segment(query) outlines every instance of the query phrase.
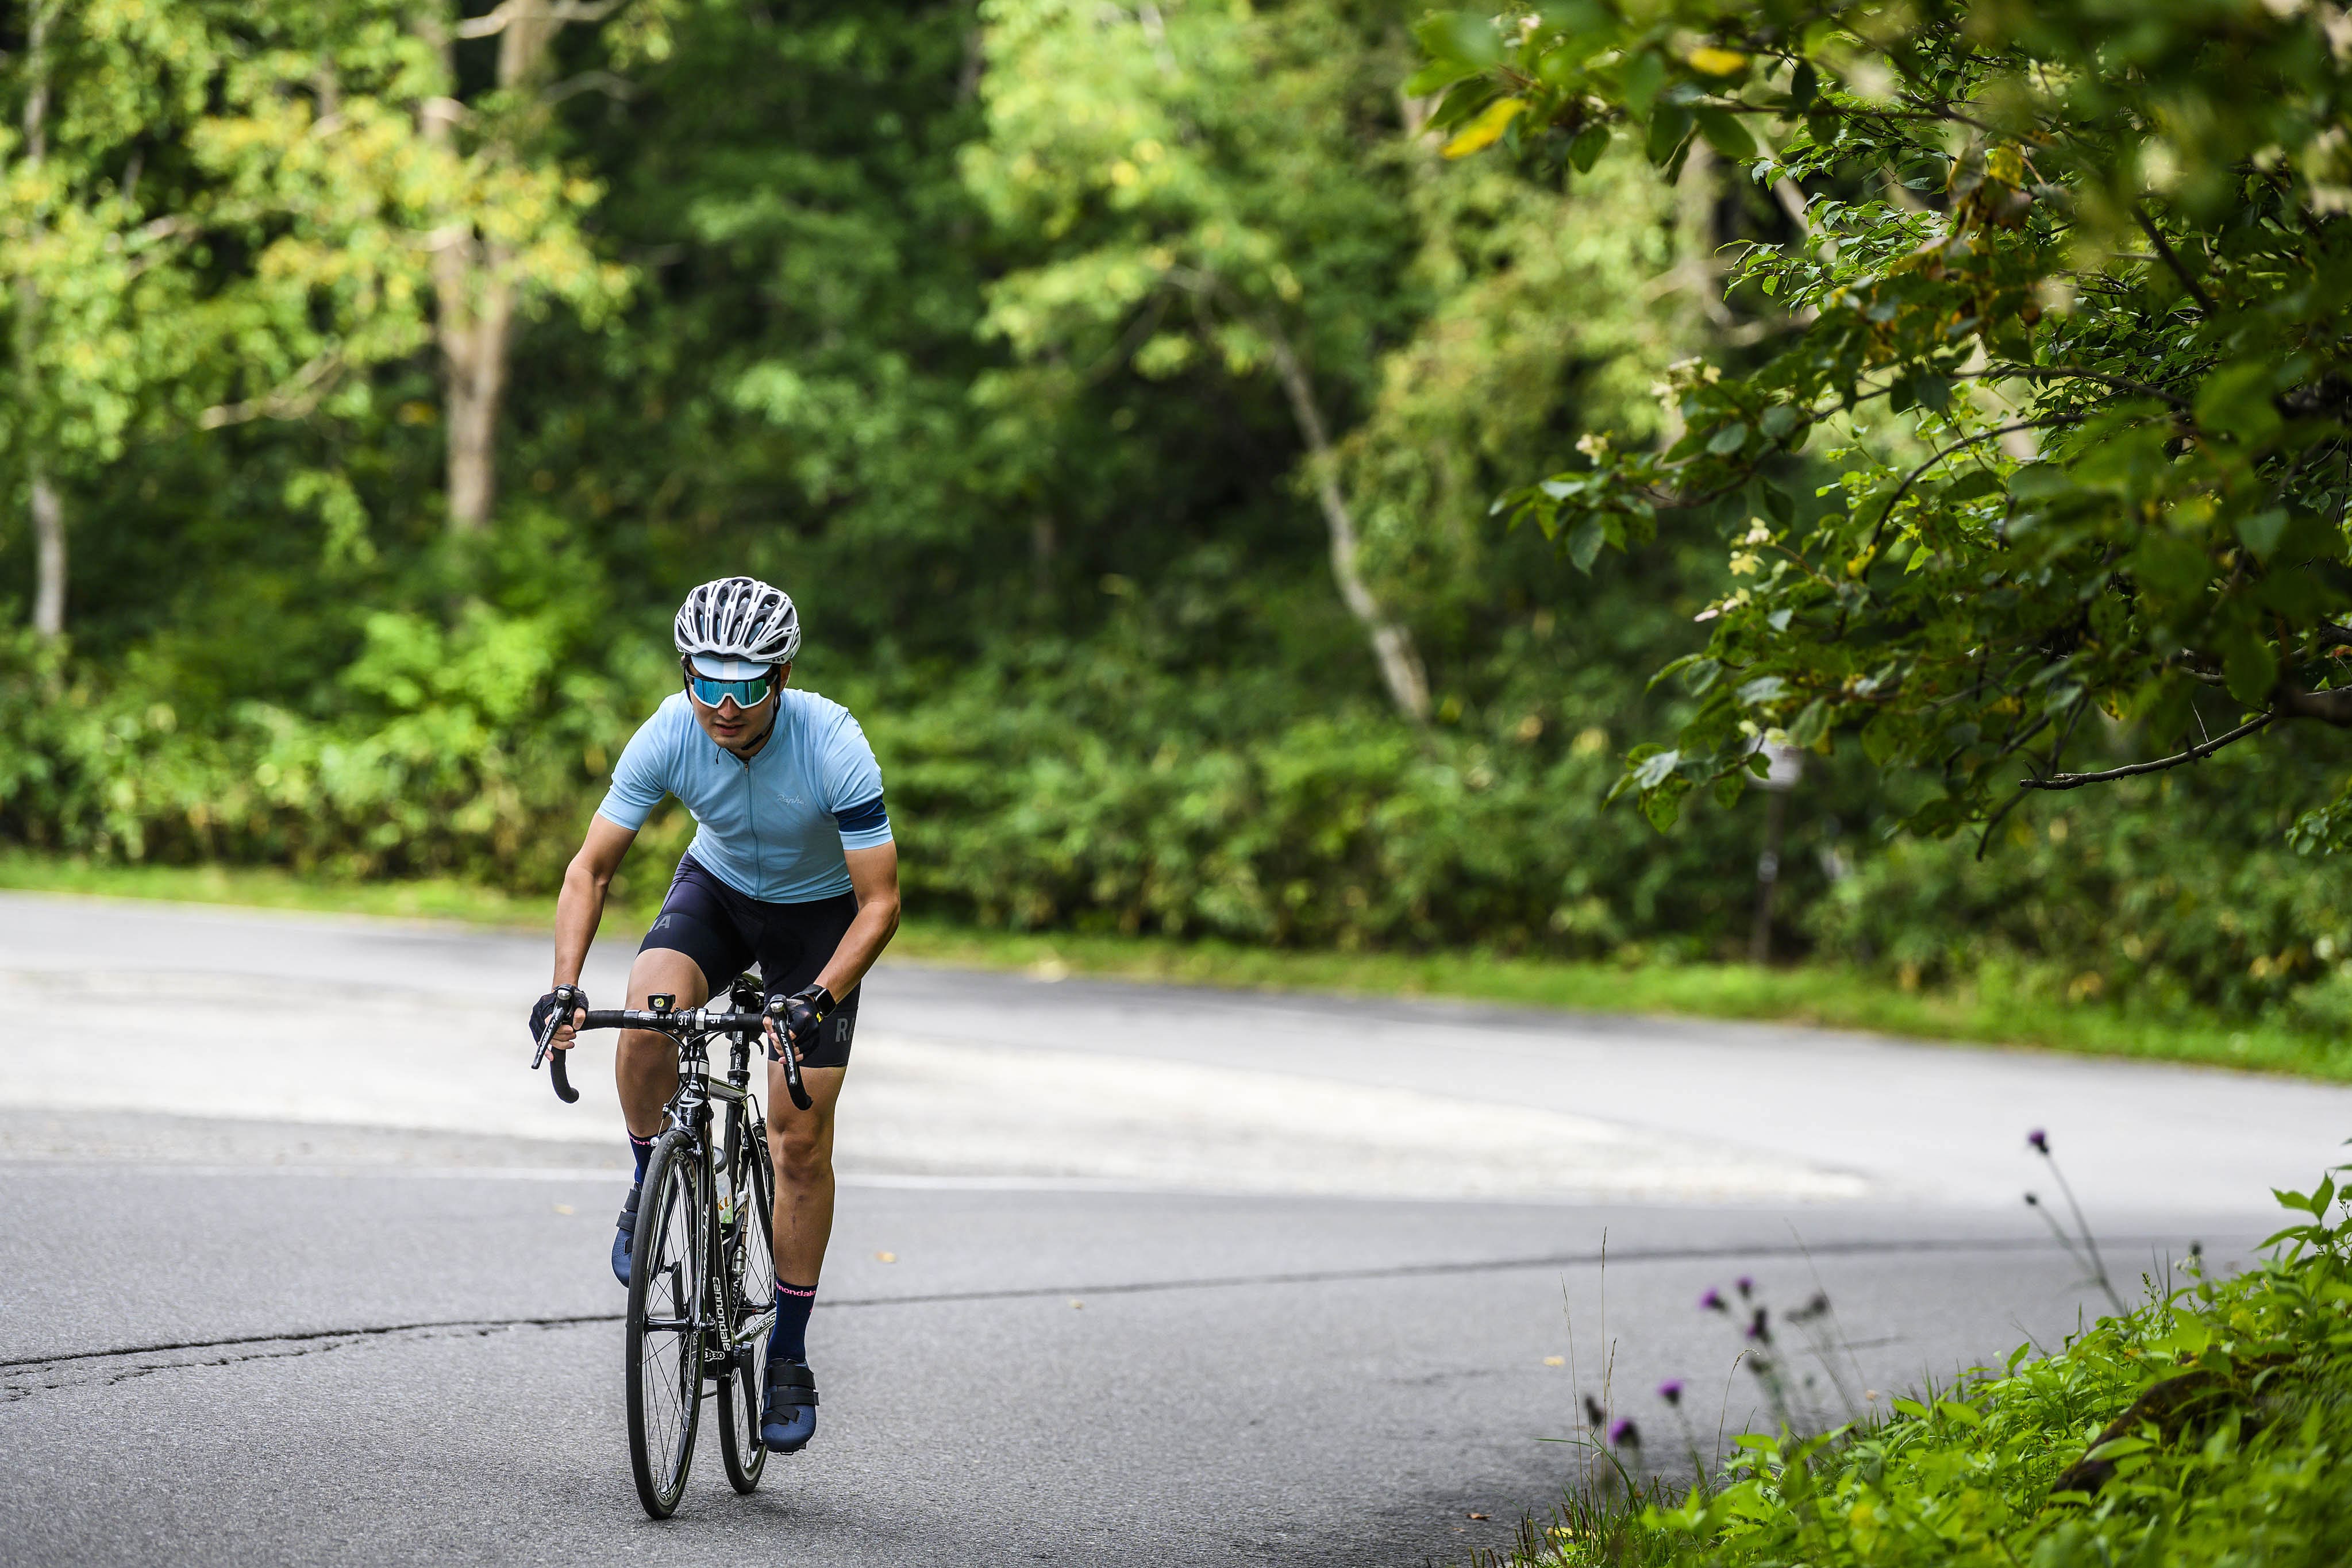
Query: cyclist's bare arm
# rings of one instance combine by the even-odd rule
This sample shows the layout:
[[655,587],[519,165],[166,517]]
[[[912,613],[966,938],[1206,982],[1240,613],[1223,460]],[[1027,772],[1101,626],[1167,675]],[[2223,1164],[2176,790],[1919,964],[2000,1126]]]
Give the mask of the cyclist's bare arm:
[[817,981],[833,997],[839,999],[858,984],[898,928],[900,904],[895,842],[887,842],[871,848],[845,851],[844,856],[859,909]]
[[[635,830],[622,827],[600,814],[593,817],[582,847],[567,868],[559,898],[556,918],[553,982],[557,987],[576,986],[591,944],[600,924],[611,881],[636,836]],[[573,1022],[568,1021],[558,1028],[552,1042],[556,1049],[567,1049],[574,1042]]]

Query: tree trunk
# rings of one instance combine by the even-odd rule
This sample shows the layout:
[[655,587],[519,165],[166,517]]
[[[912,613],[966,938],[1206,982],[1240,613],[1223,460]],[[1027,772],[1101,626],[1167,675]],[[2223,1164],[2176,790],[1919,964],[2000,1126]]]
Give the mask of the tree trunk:
[[30,473],[30,509],[37,543],[37,590],[32,622],[37,634],[54,640],[64,632],[68,561],[64,518],[59,497],[37,460]]
[[502,275],[503,247],[488,246],[488,266],[474,265],[465,256],[436,269],[441,308],[447,426],[446,478],[450,526],[455,532],[469,534],[484,530],[492,517],[497,495],[496,444],[508,365],[511,316],[511,287]]
[[[433,238],[437,340],[443,354],[446,429],[446,482],[451,530],[461,535],[478,534],[488,527],[497,501],[497,439],[509,371],[514,305],[510,247],[485,240],[462,220],[444,226]],[[548,0],[506,0],[483,22],[495,24],[499,40],[498,77],[501,89],[526,89],[541,76],[552,41],[565,23]],[[436,146],[448,147],[463,108],[449,99],[432,99],[421,110],[425,138]]]
[[[27,458],[28,500],[37,549],[37,573],[33,623],[37,634],[51,640],[61,636],[64,631],[68,562],[63,507],[38,451],[29,451]],[[21,120],[26,168],[37,171],[46,158],[46,118],[49,94],[48,46],[50,31],[58,9],[58,0],[33,5],[27,26],[26,70],[28,84]],[[38,297],[30,277],[17,279],[18,306],[16,345],[23,413],[32,414],[38,406],[38,384],[33,363],[38,344]],[[28,446],[43,438],[37,421],[27,436]]]
[[1328,526],[1332,571],[1345,603],[1368,633],[1386,687],[1399,710],[1416,724],[1427,723],[1432,710],[1425,671],[1409,630],[1388,616],[1362,576],[1358,562],[1359,540],[1353,518],[1339,485],[1331,445],[1309,379],[1281,329],[1268,319],[1256,323],[1267,338],[1273,361],[1308,451],[1318,497]]

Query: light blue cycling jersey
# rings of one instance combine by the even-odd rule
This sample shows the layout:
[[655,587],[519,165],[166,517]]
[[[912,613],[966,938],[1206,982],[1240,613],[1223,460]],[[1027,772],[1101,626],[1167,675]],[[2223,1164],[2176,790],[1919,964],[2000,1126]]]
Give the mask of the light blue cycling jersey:
[[699,727],[682,692],[669,696],[630,740],[614,767],[612,787],[597,811],[616,824],[635,831],[665,795],[677,795],[699,824],[688,852],[712,873],[751,898],[770,903],[800,903],[832,897],[852,890],[843,851],[877,847],[893,840],[881,803],[882,781],[878,766],[860,727],[846,709],[814,692],[780,689],[775,727],[766,745],[747,763],[719,746]]

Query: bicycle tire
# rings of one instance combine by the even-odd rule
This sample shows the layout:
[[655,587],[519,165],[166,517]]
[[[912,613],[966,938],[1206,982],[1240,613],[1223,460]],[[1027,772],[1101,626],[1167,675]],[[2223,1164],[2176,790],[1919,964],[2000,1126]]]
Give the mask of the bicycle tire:
[[730,1138],[730,1192],[736,1195],[736,1211],[727,1227],[720,1279],[727,1309],[721,1316],[727,1340],[737,1357],[719,1378],[719,1400],[722,1457],[730,1482],[740,1494],[756,1490],[769,1456],[759,1437],[769,1331],[772,1323],[775,1280],[772,1248],[773,1174],[763,1123],[748,1118],[742,1139]]
[[640,1500],[648,1516],[666,1520],[676,1511],[690,1472],[700,1410],[709,1288],[708,1206],[699,1152],[685,1132],[673,1130],[661,1136],[649,1158],[638,1210],[625,1334],[625,1383],[632,1470]]

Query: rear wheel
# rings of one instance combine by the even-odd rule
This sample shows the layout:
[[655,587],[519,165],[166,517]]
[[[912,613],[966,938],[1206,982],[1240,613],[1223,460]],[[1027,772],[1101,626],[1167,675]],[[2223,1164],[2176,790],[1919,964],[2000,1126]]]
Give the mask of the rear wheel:
[[639,1203],[626,1316],[625,1380],[632,1468],[642,1504],[652,1518],[667,1518],[676,1510],[690,1469],[699,1412],[707,1322],[709,1239],[702,1163],[686,1133],[673,1129],[660,1138],[648,1162]]
[[720,1375],[719,1397],[722,1454],[730,1481],[739,1492],[749,1493],[757,1487],[768,1456],[759,1436],[768,1343],[776,1308],[772,1243],[772,1172],[763,1124],[755,1119],[747,1121],[743,1138],[730,1138],[729,1202],[721,1245],[722,1326],[732,1351],[733,1365]]

